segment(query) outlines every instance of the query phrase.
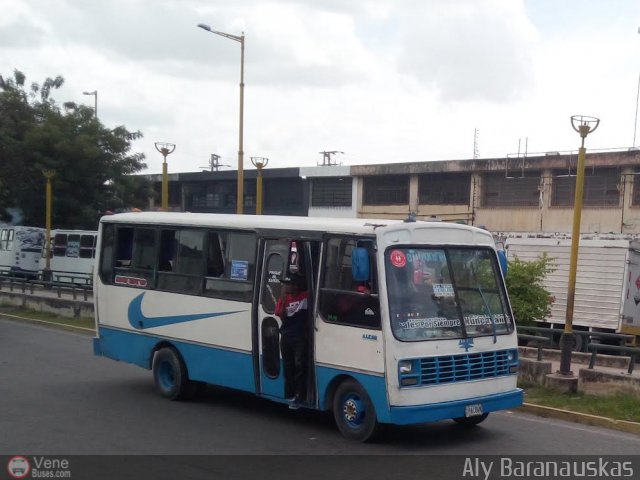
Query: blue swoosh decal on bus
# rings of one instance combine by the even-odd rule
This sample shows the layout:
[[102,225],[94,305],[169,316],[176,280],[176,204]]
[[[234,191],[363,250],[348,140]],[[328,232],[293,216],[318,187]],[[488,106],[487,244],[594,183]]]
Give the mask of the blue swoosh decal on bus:
[[240,311],[216,312],[195,314],[177,315],[150,317],[145,316],[142,311],[142,303],[145,291],[131,301],[128,310],[128,319],[133,328],[138,329],[145,329],[163,326],[196,320],[227,315],[242,312]]

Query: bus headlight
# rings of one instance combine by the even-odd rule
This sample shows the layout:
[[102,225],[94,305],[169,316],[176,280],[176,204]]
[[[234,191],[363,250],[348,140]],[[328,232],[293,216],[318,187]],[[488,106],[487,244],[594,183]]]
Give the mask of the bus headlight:
[[401,374],[405,374],[413,372],[412,371],[412,362],[408,360],[403,360],[399,362],[399,371]]
[[518,359],[517,350],[509,350],[507,354],[507,359],[509,364],[511,364],[518,363]]

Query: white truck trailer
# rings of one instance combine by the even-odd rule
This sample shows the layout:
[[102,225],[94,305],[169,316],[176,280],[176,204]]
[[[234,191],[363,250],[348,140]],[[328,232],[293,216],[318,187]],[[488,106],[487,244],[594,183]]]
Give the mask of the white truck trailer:
[[[576,279],[573,325],[578,329],[603,332],[610,332],[640,335],[640,241],[630,236],[617,235],[590,234],[581,236]],[[571,235],[561,234],[508,233],[499,235],[504,241],[508,259],[518,258],[523,261],[538,260],[545,252],[551,260],[554,270],[544,278],[544,286],[555,299],[551,309],[551,314],[545,321],[554,327],[563,327],[565,322],[571,245]]]

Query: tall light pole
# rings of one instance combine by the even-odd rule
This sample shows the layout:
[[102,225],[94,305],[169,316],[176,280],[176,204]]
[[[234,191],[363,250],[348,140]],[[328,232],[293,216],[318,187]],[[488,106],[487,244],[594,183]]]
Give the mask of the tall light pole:
[[96,120],[98,117],[97,112],[98,96],[98,92],[99,91],[95,90],[92,92],[86,92],[88,91],[83,92],[83,95],[87,95],[94,96],[94,113]]
[[265,157],[251,157],[251,161],[253,165],[257,168],[256,191],[256,215],[262,215],[263,211],[263,195],[262,170],[268,163],[269,159]]
[[52,281],[52,272],[50,267],[51,249],[51,233],[52,201],[52,179],[55,175],[55,170],[43,170],[43,174],[46,180],[46,220],[45,218],[46,226],[45,251],[46,255],[45,266],[43,270],[43,281],[48,282]]
[[[632,147],[635,148],[636,144],[637,123],[638,117],[638,107],[640,99],[640,74],[639,72],[638,81],[637,92],[636,107],[635,116],[634,127],[633,142]],[[640,34],[640,27],[638,27],[638,34]]]
[[155,142],[155,148],[163,155],[162,176],[161,206],[162,211],[168,211],[168,198],[169,194],[168,185],[168,168],[167,164],[166,157],[175,150],[176,145],[174,144],[163,142]]
[[580,234],[581,214],[583,198],[586,149],[584,143],[586,136],[597,129],[600,119],[592,117],[576,115],[571,117],[572,126],[579,134],[581,138],[581,146],[579,150],[574,201],[574,210],[572,234],[569,277],[567,295],[567,304],[564,330],[560,339],[561,356],[559,374],[564,375],[572,375],[571,368],[571,354],[573,343],[572,325],[574,308],[576,275]]
[[237,214],[243,214],[244,198],[244,186],[243,163],[244,152],[243,149],[243,121],[244,99],[244,60],[245,38],[244,33],[239,36],[234,35],[214,30],[208,25],[200,23],[197,26],[211,33],[239,42],[241,46],[240,84],[240,102],[239,125],[239,136],[237,192]]

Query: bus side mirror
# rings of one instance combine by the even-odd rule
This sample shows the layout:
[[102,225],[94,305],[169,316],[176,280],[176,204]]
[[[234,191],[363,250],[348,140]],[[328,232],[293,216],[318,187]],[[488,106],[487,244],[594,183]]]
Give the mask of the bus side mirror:
[[366,248],[357,247],[352,250],[352,277],[354,281],[360,282],[364,282],[370,280],[370,269],[369,256],[368,252]]
[[497,251],[500,268],[504,277],[506,277],[508,268],[508,264],[506,254],[507,253],[503,250],[499,250]]

